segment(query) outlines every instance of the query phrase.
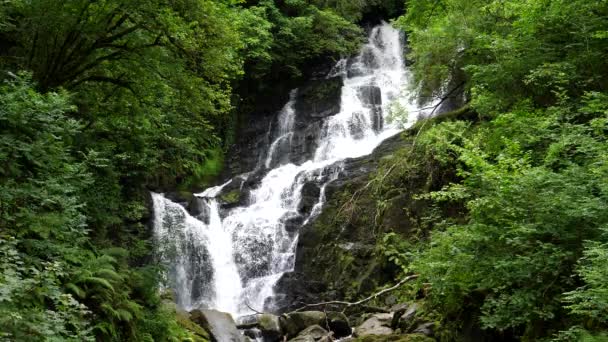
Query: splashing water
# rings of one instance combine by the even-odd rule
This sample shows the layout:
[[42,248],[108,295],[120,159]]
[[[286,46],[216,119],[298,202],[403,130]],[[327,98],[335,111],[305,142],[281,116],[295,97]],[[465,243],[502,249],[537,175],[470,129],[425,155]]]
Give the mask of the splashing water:
[[[340,112],[323,120],[313,157],[298,165],[291,162],[289,156],[296,115],[297,90],[292,91],[289,101],[279,113],[277,130],[263,160],[268,171],[257,187],[250,191],[248,204],[235,207],[222,215],[216,197],[230,182],[195,195],[200,214],[192,216],[181,206],[158,194],[153,194],[155,231],[159,255],[169,267],[166,280],[175,291],[177,304],[186,309],[209,307],[238,316],[251,313],[251,309],[273,311],[274,286],[281,276],[294,268],[298,232],[288,228],[287,222],[302,216],[299,210],[303,189],[307,183],[318,184],[319,192],[317,202],[300,222],[306,223],[320,213],[325,199],[325,186],[336,178],[343,167],[342,160],[369,154],[382,141],[404,129],[387,121],[391,106],[397,103],[411,113],[416,111],[416,107],[405,100],[402,87],[406,87],[410,79],[404,65],[401,33],[385,23],[371,30],[368,43],[363,46],[359,55],[352,59],[339,61],[329,76],[341,76],[343,80]],[[411,114],[406,125],[411,125],[415,119]]]

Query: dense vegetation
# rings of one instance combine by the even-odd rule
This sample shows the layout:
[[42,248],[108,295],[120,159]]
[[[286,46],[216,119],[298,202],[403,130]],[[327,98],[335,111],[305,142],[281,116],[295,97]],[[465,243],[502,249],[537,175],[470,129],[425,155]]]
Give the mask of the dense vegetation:
[[[223,155],[234,136],[236,123],[255,99],[279,80],[295,83],[312,72],[309,67],[354,52],[362,40],[362,30],[356,24],[373,15],[395,16],[404,5],[399,1],[295,0],[278,1],[144,0],[8,0],[0,1],[0,324],[0,341],[68,340],[143,341],[202,339],[158,294],[159,267],[152,262],[146,203],[147,190],[202,186],[221,170]],[[382,166],[373,190],[379,193],[377,211],[383,211],[383,195],[407,192],[413,178],[443,177],[452,183],[439,191],[409,195],[428,207],[408,241],[394,234],[385,235],[380,250],[405,272],[420,273],[420,282],[411,293],[424,294],[427,314],[441,322],[440,338],[457,341],[467,331],[479,329],[487,339],[559,340],[608,340],[608,88],[608,2],[604,0],[407,0],[406,13],[396,22],[408,32],[416,89],[421,100],[462,90],[467,105],[452,120],[423,122],[412,144]]]
[[293,1],[129,0],[44,0],[38,1],[8,0],[0,2],[0,219],[0,340],[15,341],[59,340],[156,341],[196,338],[185,322],[180,325],[173,309],[162,302],[158,292],[159,268],[151,261],[152,243],[148,226],[147,190],[201,187],[221,170],[222,157],[233,137],[240,92],[248,83],[258,86],[241,93],[251,97],[275,77],[299,80],[312,60],[331,60],[354,52],[364,36],[355,22],[383,4],[360,2],[358,7],[347,7],[348,1]]
[[450,207],[462,211],[457,220],[432,209],[425,215],[426,231],[405,242],[390,235],[383,241],[385,253],[406,271],[419,273],[428,313],[442,323],[440,335],[443,340],[458,340],[465,333],[480,329],[487,340],[517,340],[602,341],[608,340],[608,276],[606,263],[608,252],[608,103],[608,1],[564,0],[531,1],[527,0],[443,0],[433,1],[409,0],[407,14],[398,23],[408,31],[416,86],[421,97],[442,95],[463,84],[466,107],[451,115],[458,117],[464,113],[476,119],[424,123],[413,147],[408,147],[398,162],[390,161],[377,174],[393,167],[392,185],[406,192],[411,171],[434,173],[424,167],[431,165],[453,168],[456,172],[449,185],[438,191],[418,195],[418,200],[430,200],[436,208]]

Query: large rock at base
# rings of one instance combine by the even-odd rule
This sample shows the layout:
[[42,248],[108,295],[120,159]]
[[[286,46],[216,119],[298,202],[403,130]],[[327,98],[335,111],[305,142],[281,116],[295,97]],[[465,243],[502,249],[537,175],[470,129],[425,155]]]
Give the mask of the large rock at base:
[[209,332],[212,341],[217,342],[244,342],[245,340],[244,336],[238,331],[234,320],[230,314],[221,312],[216,310],[194,310],[190,312],[190,320],[196,323]]
[[292,337],[297,336],[300,332],[309,327],[315,325],[324,325],[326,318],[325,313],[318,311],[303,311],[301,312],[295,312],[290,314],[284,315],[280,317],[280,324],[283,331],[288,337]]
[[393,334],[393,329],[389,328],[392,318],[392,314],[375,314],[368,319],[355,329],[355,335],[359,337],[370,335],[389,335]]
[[271,314],[263,314],[258,316],[258,321],[259,327],[261,331],[262,337],[264,341],[280,341],[283,335],[283,331],[280,324],[279,317]]

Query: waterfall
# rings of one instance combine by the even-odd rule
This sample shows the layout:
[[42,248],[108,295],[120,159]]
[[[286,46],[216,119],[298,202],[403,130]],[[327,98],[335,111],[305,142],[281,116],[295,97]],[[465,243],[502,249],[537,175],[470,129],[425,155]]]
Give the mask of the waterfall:
[[[408,73],[404,66],[402,37],[399,31],[384,23],[371,31],[367,42],[356,57],[340,61],[327,77],[341,77],[343,82],[339,113],[322,119],[312,156],[304,162],[293,162],[290,155],[293,136],[297,129],[295,123],[297,112],[298,90],[292,91],[288,102],[279,113],[275,127],[269,134],[271,142],[263,158],[266,169],[260,181],[249,192],[246,203],[221,211],[217,197],[230,182],[196,194],[197,211],[192,215],[181,206],[158,194],[153,194],[155,231],[159,254],[168,267],[166,283],[175,291],[177,304],[186,309],[209,307],[238,316],[251,313],[251,309],[273,311],[274,285],[284,273],[293,270],[298,236],[297,227],[319,215],[324,202],[326,185],[337,177],[343,166],[343,160],[368,154],[385,139],[399,132],[403,127],[390,122],[388,115],[393,107],[397,105],[412,114],[417,108],[405,100],[404,91],[408,84]],[[311,208],[303,209],[303,193],[317,201]],[[410,114],[406,124],[412,124],[417,116]]]

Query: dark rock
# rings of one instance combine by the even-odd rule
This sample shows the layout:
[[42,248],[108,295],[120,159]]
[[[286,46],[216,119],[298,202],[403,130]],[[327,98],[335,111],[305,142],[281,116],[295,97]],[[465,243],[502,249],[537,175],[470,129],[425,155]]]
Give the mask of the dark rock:
[[306,182],[302,188],[300,204],[299,202],[298,206],[298,210],[300,214],[307,216],[310,212],[316,203],[318,203],[321,190],[317,183],[311,182]]
[[296,124],[301,127],[309,125],[313,121],[325,118],[336,114],[340,111],[341,93],[343,82],[342,77],[333,77],[333,78],[313,80],[298,89],[295,105],[296,115]]
[[279,312],[288,312],[297,309],[303,304],[300,303],[313,303],[318,301],[318,294],[327,291],[327,288],[325,283],[316,279],[315,277],[305,276],[299,272],[287,272],[279,279],[275,285],[275,304],[278,309],[279,307]]
[[257,328],[250,328],[252,329],[247,329],[243,331],[243,334],[251,339],[255,340],[263,338],[261,330]]
[[347,317],[344,313],[340,312],[327,312],[327,323],[329,330],[333,332],[333,337],[340,338],[348,336],[352,334],[352,330],[350,326],[349,321]]
[[194,196],[188,205],[188,212],[193,216],[206,224],[209,224],[209,216],[210,212],[209,207],[206,202],[208,200]]
[[244,338],[237,329],[235,322],[230,314],[221,312],[214,310],[194,310],[190,312],[190,320],[196,323],[208,331],[211,336],[213,342],[245,342]]
[[317,121],[307,124],[301,122],[301,127],[296,130],[293,134],[290,141],[289,161],[296,164],[301,164],[308,160],[312,159],[317,148],[317,142],[320,136],[322,128],[322,121]]
[[290,217],[284,220],[284,227],[287,232],[293,233],[298,231],[304,221],[304,217],[302,216],[293,216],[295,217]]
[[381,88],[377,86],[368,85],[362,86],[357,89],[358,96],[364,106],[370,108],[373,106],[382,105]]
[[407,310],[410,304],[406,303],[400,303],[402,304],[393,305],[395,306],[391,307],[390,311],[393,312],[393,317],[391,323],[391,328],[396,329],[399,327],[399,323],[401,318],[403,315]]

